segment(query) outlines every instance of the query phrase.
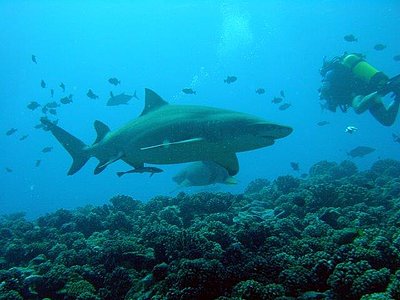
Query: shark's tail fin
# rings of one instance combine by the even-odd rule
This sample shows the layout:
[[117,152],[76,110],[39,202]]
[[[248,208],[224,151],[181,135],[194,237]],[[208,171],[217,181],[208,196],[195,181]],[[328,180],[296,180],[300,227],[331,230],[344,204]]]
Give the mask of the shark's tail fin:
[[73,175],[82,168],[89,159],[91,154],[87,151],[88,147],[83,142],[49,120],[45,118],[42,118],[41,121],[52,133],[61,144],[68,152],[71,156],[73,160],[72,164],[68,172],[68,175]]

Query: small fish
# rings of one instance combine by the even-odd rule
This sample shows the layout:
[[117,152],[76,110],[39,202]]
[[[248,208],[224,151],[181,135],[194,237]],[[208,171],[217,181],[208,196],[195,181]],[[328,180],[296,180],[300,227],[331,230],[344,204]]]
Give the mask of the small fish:
[[400,54],[398,55],[393,56],[393,60],[396,61],[400,61]]
[[228,84],[235,82],[237,79],[237,77],[236,76],[227,76],[227,78],[223,81]]
[[357,131],[358,129],[357,127],[353,126],[348,126],[345,128],[345,132],[351,134]]
[[283,98],[279,97],[274,97],[271,102],[275,104],[278,104],[282,102],[283,100]]
[[89,89],[86,95],[90,98],[93,99],[97,99],[100,97],[94,93],[91,89]]
[[24,135],[20,137],[19,140],[22,141],[26,139],[26,137],[27,139],[29,135]]
[[6,167],[5,170],[7,173],[10,173],[14,171],[10,168]]
[[397,143],[400,143],[400,135],[398,135],[394,133],[392,133],[393,141]]
[[359,40],[352,34],[349,34],[344,36],[344,40],[348,42],[355,42]]
[[39,167],[41,163],[41,160],[36,160],[35,167]]
[[41,86],[42,88],[46,88],[46,84],[44,80],[41,80]]
[[281,105],[278,107],[278,109],[283,111],[284,110],[288,109],[291,105],[290,103],[285,103]]
[[118,177],[120,177],[126,174],[131,173],[143,173],[147,172],[150,173],[150,177],[155,173],[159,173],[163,172],[163,170],[156,167],[143,167],[139,168],[136,168],[128,171],[122,172],[117,172]]
[[195,91],[191,88],[186,88],[182,89],[182,92],[186,94],[194,94],[195,96],[196,92],[197,91]]
[[27,106],[27,108],[33,111],[34,110],[41,106],[38,102],[34,101],[31,101]]
[[72,97],[74,96],[71,94],[68,96],[64,97],[60,99],[60,102],[63,104],[68,104],[73,102]]
[[12,135],[16,132],[17,132],[18,129],[14,128],[12,128],[10,129],[6,132],[7,137],[8,136]]
[[121,83],[120,80],[116,79],[118,78],[113,77],[113,78],[108,79],[108,82],[111,84],[115,85],[115,86]]
[[52,99],[54,96],[54,89],[52,89],[50,90],[51,96]]
[[281,90],[280,92],[280,96],[284,98],[285,98],[285,94],[284,90]]
[[299,176],[304,179],[305,178],[309,175],[307,173],[303,173]]
[[56,109],[52,108],[50,110],[49,108],[49,113],[53,115],[57,115],[57,113]]
[[128,104],[129,101],[133,98],[139,99],[138,98],[136,95],[136,91],[135,90],[134,95],[127,95],[124,93],[118,94],[120,95],[114,95],[111,91],[110,93],[110,97],[106,105],[109,106],[115,106],[123,104]]
[[330,122],[323,120],[325,121],[321,121],[316,124],[319,126],[324,126],[330,124]]
[[62,90],[64,93],[65,91],[65,87],[64,83],[61,82],[59,86]]
[[258,90],[257,88],[255,92],[260,95],[265,93],[265,89],[263,88],[258,88]]
[[42,107],[42,113],[47,114],[48,109],[47,106],[43,106],[45,107]]
[[374,47],[375,50],[380,51],[384,50],[387,46],[383,44],[376,44]]
[[353,149],[349,152],[347,154],[353,158],[358,157],[362,157],[371,153],[375,151],[377,149],[365,146],[359,146]]
[[53,101],[48,103],[44,106],[49,109],[52,108],[56,108],[60,106],[56,101]]
[[44,147],[42,150],[43,153],[47,153],[52,151],[53,147]]
[[37,64],[37,60],[36,55],[31,55],[31,59],[33,63]]
[[290,164],[293,170],[295,171],[299,171],[300,170],[299,165],[299,163],[295,162],[291,162]]

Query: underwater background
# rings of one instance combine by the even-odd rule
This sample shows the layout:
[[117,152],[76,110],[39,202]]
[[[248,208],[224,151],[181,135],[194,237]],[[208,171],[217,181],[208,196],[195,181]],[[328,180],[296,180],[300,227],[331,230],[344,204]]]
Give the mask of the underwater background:
[[[5,1],[0,1],[1,74],[0,87],[0,184],[0,299],[76,299],[80,300],[149,299],[278,299],[283,300],[340,299],[400,299],[400,202],[399,119],[390,127],[381,126],[368,112],[357,116],[353,111],[332,113],[321,108],[318,90],[321,83],[320,71],[324,57],[331,58],[347,52],[364,53],[369,63],[391,77],[400,73],[400,1],[42,1]],[[128,174],[118,178],[116,172],[129,170],[129,166],[120,161],[110,165],[99,175],[92,174],[98,161],[91,159],[77,174],[66,176],[72,159],[50,132],[39,127],[45,109],[47,118],[88,144],[97,138],[92,122],[99,119],[114,130],[140,115],[144,108],[144,89],[149,87],[171,104],[205,105],[247,113],[294,128],[292,133],[271,146],[238,154],[240,168],[235,186],[220,184],[196,187],[179,187],[171,178],[189,164],[157,165],[165,172],[154,174]],[[111,93],[135,95],[126,105],[107,106]],[[362,156],[348,155],[358,146],[370,147],[373,151]],[[359,128],[354,133],[345,132],[348,126]],[[227,76],[235,76],[237,80],[227,84]],[[272,103],[280,96],[282,103]]]
[[[97,161],[93,159],[74,176],[65,176],[72,159],[50,133],[34,128],[42,114],[40,110],[31,111],[26,106],[32,101],[44,104],[72,94],[74,103],[59,106],[55,117],[61,126],[88,144],[95,139],[94,120],[100,120],[114,130],[139,115],[144,105],[144,88],[151,88],[170,103],[206,105],[254,114],[269,120],[293,127],[295,131],[288,137],[278,141],[273,146],[239,154],[240,169],[237,185],[212,187],[222,191],[240,193],[253,178],[272,178],[286,174],[299,175],[290,167],[290,162],[298,162],[302,173],[306,173],[312,164],[321,160],[340,161],[349,158],[347,152],[360,145],[376,148],[374,154],[353,160],[360,169],[368,168],[377,158],[398,158],[400,144],[393,143],[392,134],[399,131],[398,121],[390,128],[383,127],[368,114],[356,115],[353,111],[332,113],[321,110],[317,91],[321,79],[319,72],[324,55],[330,58],[347,52],[363,52],[371,64],[391,77],[399,73],[399,62],[392,60],[400,51],[398,35],[399,1],[290,1],[110,1],[1,1],[1,51],[2,71],[1,90],[2,107],[0,121],[1,173],[0,214],[25,210],[30,218],[60,208],[71,208],[88,203],[103,204],[114,194],[127,194],[144,202],[156,195],[169,195],[178,187],[171,179],[184,165],[161,166],[164,172],[151,177],[145,174],[132,174],[119,178],[114,173],[127,168],[123,162],[114,163],[98,176],[92,176]],[[128,105],[106,107],[110,92],[132,94],[136,90],[139,100],[133,98]],[[271,101],[283,89],[286,101],[292,105],[283,112]],[[354,135],[343,131],[350,124],[360,129]],[[353,33],[359,40],[350,44],[342,38]],[[226,76],[237,76],[237,81],[231,84],[223,83]],[[92,100],[85,95],[90,88],[100,97]],[[114,76],[122,82],[117,86],[111,85],[107,80]],[[192,88],[198,94],[188,95],[183,93],[182,88]],[[386,45],[386,49],[377,52],[373,46],[378,43]],[[4,134],[12,127],[19,130],[11,136]],[[42,153],[42,148],[54,147],[50,153]],[[322,127],[316,124],[324,120],[331,123]],[[260,95],[254,91],[264,87],[265,93]],[[67,87],[64,94],[59,86],[61,82]],[[40,88],[41,80],[45,81],[47,88]],[[37,64],[32,62],[31,55],[36,55]],[[41,160],[40,167],[35,167],[36,160]],[[54,88],[54,99],[49,93]],[[24,141],[18,139],[29,134]]]

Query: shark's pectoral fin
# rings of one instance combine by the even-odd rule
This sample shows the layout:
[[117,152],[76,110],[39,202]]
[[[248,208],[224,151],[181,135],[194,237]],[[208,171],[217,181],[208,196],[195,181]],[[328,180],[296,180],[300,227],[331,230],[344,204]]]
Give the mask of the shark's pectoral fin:
[[213,161],[227,170],[229,175],[233,176],[237,174],[239,170],[239,165],[237,157],[235,153],[224,153],[223,155],[217,156],[219,157],[213,159]]
[[100,161],[98,165],[96,167],[94,171],[95,176],[96,175],[100,173],[110,164],[122,158],[123,157],[123,153],[121,152],[115,156],[106,161]]
[[147,150],[159,148],[167,148],[172,146],[188,144],[195,144],[195,143],[203,141],[203,138],[191,138],[193,139],[189,139],[180,141],[172,142],[166,141],[161,144],[145,147],[140,148],[140,150]]

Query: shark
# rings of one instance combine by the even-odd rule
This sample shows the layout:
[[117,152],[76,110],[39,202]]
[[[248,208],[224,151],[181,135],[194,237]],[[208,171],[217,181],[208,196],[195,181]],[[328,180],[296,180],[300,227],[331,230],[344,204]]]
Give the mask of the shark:
[[97,136],[92,144],[88,145],[62,128],[42,117],[41,121],[72,157],[72,164],[67,174],[72,175],[79,171],[91,157],[96,157],[99,162],[95,169],[93,174],[99,174],[109,165],[119,160],[123,161],[133,168],[132,173],[136,170],[146,170],[145,164],[158,164],[163,165],[184,163],[198,161],[212,161],[225,168],[230,176],[236,175],[240,169],[236,153],[252,150],[273,145],[276,139],[284,138],[294,131],[291,127],[270,122],[256,116],[230,110],[198,105],[178,105],[170,104],[151,89],[145,88],[145,105],[141,114],[118,129],[111,131],[107,125],[97,120],[93,123]]
[[133,98],[139,99],[138,98],[135,91],[133,95],[128,95],[124,93],[118,94],[119,95],[114,95],[113,92],[110,92],[110,97],[106,105],[109,106],[115,106],[123,104],[127,105],[129,101]]

